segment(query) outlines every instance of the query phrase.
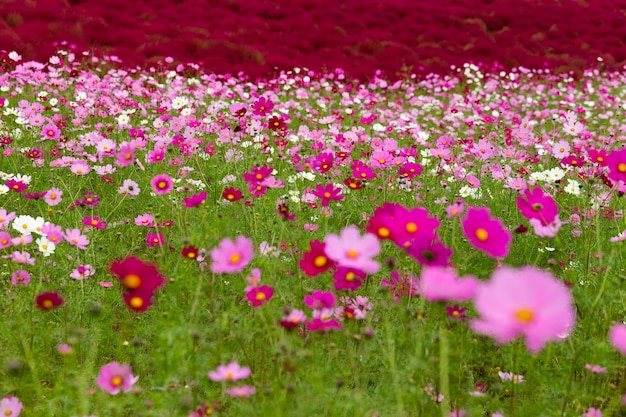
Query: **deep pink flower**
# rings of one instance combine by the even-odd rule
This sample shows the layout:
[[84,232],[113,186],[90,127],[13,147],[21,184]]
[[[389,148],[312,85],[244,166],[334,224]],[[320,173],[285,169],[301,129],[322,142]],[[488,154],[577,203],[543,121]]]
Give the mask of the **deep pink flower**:
[[390,280],[382,279],[381,284],[384,288],[388,288],[393,295],[396,302],[400,301],[401,297],[404,296],[411,298],[419,294],[419,279],[410,274],[396,270],[392,270],[390,273]]
[[273,110],[274,106],[273,102],[261,96],[256,103],[252,104],[253,114],[260,116],[265,116]]
[[609,333],[609,337],[610,341],[614,348],[622,354],[626,356],[626,325],[622,324],[614,324],[611,328]]
[[374,235],[367,233],[362,237],[356,226],[352,225],[343,229],[339,235],[332,234],[328,234],[324,241],[326,255],[340,266],[358,269],[368,274],[375,274],[380,268],[380,262],[371,259],[379,254],[381,249],[379,241]]
[[366,274],[362,271],[358,269],[345,267],[340,267],[333,273],[334,285],[335,290],[348,290],[352,291],[358,289],[362,284],[366,277]]
[[97,216],[92,217],[90,216],[86,216],[82,219],[82,223],[86,226],[90,228],[94,228],[99,230],[103,230],[105,229],[107,224],[104,220],[99,220],[101,219]]
[[59,293],[55,292],[43,292],[36,296],[35,301],[38,307],[43,310],[51,310],[55,308],[60,307],[64,302]]
[[134,376],[129,365],[122,365],[117,362],[112,362],[100,368],[100,373],[96,381],[96,382],[101,389],[110,394],[117,395],[120,391],[129,392],[138,379],[138,376]]
[[481,318],[471,321],[471,327],[474,331],[493,337],[500,344],[507,343],[519,336],[523,336],[530,352],[538,353],[547,342],[563,340],[572,330],[575,323],[575,314],[572,295],[565,285],[549,273],[530,266],[517,269],[505,266],[494,271],[489,282],[480,285],[474,300],[474,306]]
[[249,367],[242,367],[236,362],[232,362],[226,365],[219,365],[215,371],[211,371],[207,374],[212,381],[227,381],[231,382],[247,378],[251,375],[251,371]]
[[325,243],[315,240],[310,242],[310,251],[304,252],[302,258],[299,262],[299,266],[305,274],[312,277],[320,274],[331,268],[336,268],[336,263],[328,258],[325,252]]
[[5,182],[5,186],[9,188],[10,190],[15,192],[20,193],[24,191],[28,188],[28,184],[24,182],[15,180],[16,179],[11,179]]
[[210,254],[212,260],[211,269],[213,273],[225,273],[240,272],[249,264],[253,257],[254,253],[253,246],[253,242],[249,239],[243,236],[238,236],[235,241],[228,238],[223,239],[220,243],[218,248],[213,249]]
[[173,187],[173,179],[169,175],[165,174],[160,174],[152,178],[150,182],[152,189],[155,193],[161,195],[169,193]]
[[456,273],[452,270],[440,267],[423,267],[420,279],[420,293],[427,301],[457,301],[461,302],[471,300],[478,290],[479,282],[476,278],[469,276],[459,279]]
[[282,318],[279,323],[282,327],[289,330],[299,326],[307,320],[306,314],[302,310],[293,309],[290,313]]
[[558,214],[558,208],[555,201],[549,194],[545,194],[540,187],[536,187],[531,190],[527,189],[523,191],[523,194],[526,198],[522,196],[518,196],[517,201],[517,206],[523,216],[528,219],[536,219],[540,221],[543,226],[545,226],[553,222],[556,218]]
[[426,235],[422,235],[413,239],[406,250],[407,254],[417,260],[421,265],[430,266],[440,266],[444,267],[451,266],[450,259],[453,253],[452,250],[447,247],[437,240],[433,240],[432,237]]
[[430,217],[427,209],[419,207],[409,209],[400,205],[393,206],[391,218],[394,219],[388,225],[391,240],[398,246],[402,248],[408,248],[410,241],[420,236],[425,236],[432,240],[436,239],[436,230],[440,224],[439,220],[434,217]]
[[616,182],[621,180],[626,182],[626,148],[618,151],[614,151],[607,155],[605,159],[606,166],[610,167],[607,176]]
[[320,332],[325,333],[332,330],[340,330],[342,327],[338,321],[333,319],[325,320],[321,318],[313,318],[311,321],[307,321],[306,324],[307,329],[314,332]]
[[246,300],[250,303],[252,307],[257,307],[263,304],[268,301],[272,298],[274,292],[273,288],[266,285],[251,288],[250,290],[246,292]]
[[134,147],[129,144],[127,144],[120,147],[120,151],[115,155],[116,159],[116,165],[122,167],[127,166],[131,164],[135,161],[135,151]]
[[162,246],[164,243],[164,239],[162,234],[160,233],[148,233],[145,240],[147,246],[149,247],[158,246]]
[[344,200],[345,197],[341,194],[341,188],[335,188],[332,183],[323,186],[319,184],[316,184],[316,190],[312,191],[312,194],[315,195],[318,199],[322,200],[321,205],[326,208],[331,200],[339,201]]
[[491,218],[489,209],[484,207],[478,208],[474,207],[470,207],[462,221],[463,232],[473,246],[494,258],[505,258],[509,252],[509,248],[512,238],[512,234],[504,228],[503,224],[497,218]]
[[206,200],[207,196],[206,190],[201,192],[190,197],[184,199],[183,207],[189,208],[194,207],[195,207],[201,204]]
[[304,297],[304,301],[307,306],[312,309],[317,310],[333,308],[335,304],[335,298],[333,292],[324,292],[317,290],[311,295],[307,295]]

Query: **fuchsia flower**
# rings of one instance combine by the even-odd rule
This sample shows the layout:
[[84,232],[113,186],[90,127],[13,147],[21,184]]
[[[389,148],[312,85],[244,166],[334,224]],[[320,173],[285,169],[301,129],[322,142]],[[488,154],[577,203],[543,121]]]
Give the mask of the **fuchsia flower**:
[[608,177],[616,182],[620,180],[626,182],[626,148],[618,151],[614,151],[607,155],[605,159],[605,163],[609,168],[609,172],[607,175]]
[[134,376],[129,365],[122,365],[117,362],[112,362],[100,368],[100,373],[96,381],[99,387],[104,391],[116,396],[120,391],[129,392],[138,379],[138,376]]
[[321,202],[322,207],[327,207],[331,200],[339,201],[344,200],[345,197],[341,194],[341,188],[335,188],[332,184],[328,184],[324,186],[317,184],[316,189],[311,193],[323,202]]
[[509,248],[512,238],[512,234],[504,228],[503,224],[497,219],[491,217],[489,209],[484,207],[478,208],[474,207],[470,207],[467,211],[466,215],[462,221],[463,232],[473,246],[494,258],[505,258],[509,252]]
[[379,254],[381,249],[379,241],[374,235],[367,233],[362,237],[356,226],[352,225],[343,229],[340,235],[328,234],[324,241],[326,255],[340,266],[351,268],[358,269],[368,274],[376,273],[380,268],[380,262],[371,259]]
[[279,323],[282,327],[289,330],[299,326],[303,323],[306,322],[307,318],[306,314],[302,310],[292,309],[291,312],[282,318]]
[[236,362],[232,362],[227,365],[219,365],[215,371],[211,371],[207,374],[212,381],[228,381],[230,382],[248,378],[251,373],[250,367],[242,367]]
[[478,333],[494,337],[499,344],[507,343],[519,336],[523,336],[530,352],[536,353],[543,349],[546,342],[563,340],[572,330],[575,323],[575,315],[572,296],[564,284],[547,272],[528,266],[517,269],[505,266],[494,271],[490,281],[479,286],[474,301],[474,306],[481,318],[471,321],[471,328]]
[[210,254],[212,260],[211,269],[213,273],[226,273],[241,272],[250,262],[254,256],[253,244],[251,240],[243,236],[238,236],[235,241],[228,238],[223,239],[220,243],[218,248],[213,249]]
[[611,328],[609,334],[609,338],[611,343],[615,349],[623,355],[626,356],[626,325],[622,324],[614,324]]
[[336,268],[336,263],[328,258],[325,252],[325,243],[315,240],[310,242],[310,251],[303,253],[303,257],[299,262],[299,266],[305,274],[312,277],[320,274],[331,268]]
[[169,175],[165,174],[161,174],[152,178],[150,182],[153,191],[157,194],[161,195],[169,193],[173,187],[173,179]]
[[164,239],[163,234],[159,233],[148,233],[145,240],[146,244],[146,246],[150,247],[157,246],[162,246],[164,243]]
[[529,220],[536,219],[540,221],[543,226],[545,226],[553,222],[558,217],[558,208],[553,198],[549,195],[544,193],[542,189],[538,187],[536,187],[531,190],[527,189],[523,191],[523,194],[526,198],[520,195],[517,199],[517,206],[523,216]]
[[246,292],[246,300],[250,303],[252,307],[257,307],[261,305],[270,300],[273,296],[274,291],[272,287],[265,285],[261,286],[257,286],[252,288]]
[[194,207],[195,207],[201,204],[206,200],[207,196],[206,190],[201,192],[190,197],[184,199],[183,207],[189,208]]

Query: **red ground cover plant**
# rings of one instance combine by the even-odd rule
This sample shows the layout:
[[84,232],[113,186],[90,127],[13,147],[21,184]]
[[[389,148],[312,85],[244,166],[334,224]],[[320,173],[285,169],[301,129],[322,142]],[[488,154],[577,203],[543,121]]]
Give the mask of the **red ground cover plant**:
[[16,50],[27,60],[46,60],[55,50],[54,42],[65,40],[76,45],[77,50],[118,56],[127,65],[153,65],[169,56],[182,63],[198,62],[206,72],[235,73],[242,71],[254,78],[276,75],[277,70],[304,67],[314,70],[341,68],[351,77],[368,78],[379,68],[389,77],[395,77],[404,69],[414,72],[448,71],[450,66],[472,61],[490,64],[496,61],[507,68],[515,66],[538,67],[548,65],[564,71],[596,65],[598,56],[603,59],[603,65],[612,68],[625,64],[626,52],[621,46],[626,39],[623,10],[612,0],[517,1],[495,0],[446,0],[435,2],[424,0],[382,0],[364,3],[358,0],[310,0],[301,2],[253,0],[218,0],[208,3],[202,0],[147,0],[131,2],[118,0],[10,0],[0,3],[0,50]]

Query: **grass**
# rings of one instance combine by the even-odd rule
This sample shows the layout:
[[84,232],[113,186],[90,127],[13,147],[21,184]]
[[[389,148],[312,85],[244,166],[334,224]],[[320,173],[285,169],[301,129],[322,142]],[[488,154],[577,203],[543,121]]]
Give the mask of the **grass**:
[[[470,66],[448,78],[407,79],[391,85],[380,78],[359,86],[332,74],[285,73],[275,80],[258,84],[208,74],[192,80],[175,73],[121,72],[105,67],[91,69],[67,62],[60,53],[61,63],[47,67],[47,77],[57,74],[57,82],[39,81],[25,65],[2,77],[2,135],[7,138],[0,167],[6,182],[20,174],[32,177],[23,193],[7,189],[0,197],[0,207],[20,215],[40,217],[65,229],[79,228],[90,241],[84,251],[64,241],[47,257],[34,244],[3,247],[0,308],[6,315],[0,323],[0,395],[19,397],[27,416],[160,416],[189,415],[206,402],[216,415],[303,416],[448,416],[453,409],[468,416],[581,416],[593,407],[610,416],[622,415],[621,401],[626,389],[624,360],[609,343],[608,328],[624,319],[624,243],[608,240],[625,230],[623,194],[589,173],[589,168],[607,169],[590,161],[582,168],[563,166],[562,180],[535,182],[555,198],[564,224],[554,238],[538,237],[514,204],[520,192],[506,187],[509,176],[531,180],[530,174],[561,166],[546,145],[563,139],[589,160],[589,149],[617,151],[622,144],[621,73],[587,74],[577,81],[545,73],[482,74]],[[438,238],[454,252],[451,261],[459,275],[473,275],[485,283],[499,266],[533,265],[570,284],[576,308],[576,326],[562,343],[549,343],[537,354],[530,354],[521,338],[503,346],[471,330],[467,323],[478,316],[471,302],[432,303],[419,296],[396,299],[381,283],[394,270],[419,277],[423,267],[390,241],[382,241],[379,271],[370,275],[356,291],[334,291],[332,271],[310,278],[298,266],[310,243],[355,224],[363,234],[371,216],[385,202],[425,208],[440,221]],[[337,318],[343,329],[318,334],[302,325],[288,331],[277,324],[292,308],[302,310],[312,319],[303,298],[317,290],[334,292],[337,298],[364,296],[372,306],[363,319]],[[469,206],[487,207],[514,236],[507,258],[495,260],[473,247],[464,235],[459,217],[446,217],[446,207],[457,200]],[[112,262],[133,255],[156,267],[167,281],[154,295],[154,305],[142,313],[130,310],[120,295],[120,285],[109,269]],[[394,138],[398,147],[423,166],[424,172],[410,181],[399,178],[396,166],[374,169],[376,176],[354,191],[341,182],[352,176],[351,159],[369,164],[376,138]],[[247,237],[255,244],[255,258],[241,273],[212,274],[210,252],[226,238]],[[99,369],[113,361],[129,365],[139,380],[131,390],[113,396],[96,385]],[[232,361],[251,368],[251,377],[242,382],[257,388],[248,398],[231,398],[224,388],[242,384],[210,381],[208,372]],[[118,167],[114,156],[97,156],[95,142],[108,138],[119,145],[133,141],[131,128],[142,130],[146,141],[134,141],[136,162]],[[242,174],[266,164],[285,185],[253,198]],[[32,125],[18,108],[24,99],[24,113],[36,102],[46,120],[61,114],[59,138],[42,140],[42,127]],[[244,290],[253,267],[261,270],[261,284],[273,287],[274,296],[262,306],[251,308]],[[307,204],[302,198],[318,184],[341,186],[343,198],[324,207]],[[543,144],[504,143],[509,128],[515,132],[524,117],[534,121],[531,135]],[[568,135],[563,128],[564,112],[579,107],[586,122],[579,135]],[[37,307],[34,297],[45,291],[58,291],[65,304],[48,312]],[[335,157],[333,169],[323,174],[312,162],[323,150],[348,153],[345,161]],[[77,159],[93,167],[110,164],[115,173],[74,175],[68,167]],[[160,196],[151,191],[150,179],[165,173],[176,181],[171,192]],[[55,187],[63,191],[62,201],[54,206],[25,195]],[[254,116],[252,108],[258,93],[275,104],[272,114]],[[286,138],[266,126],[271,115],[288,114]],[[174,133],[164,115],[181,116],[187,122],[198,119],[201,124]],[[444,134],[452,139],[448,161],[430,154]],[[77,266],[90,264],[96,274],[80,281],[68,277]],[[12,251],[28,251],[35,259],[34,265],[21,265],[9,258]],[[205,190],[207,201],[195,207],[182,207],[183,198]],[[149,163],[145,157],[162,142],[167,145],[163,162]],[[137,196],[119,194],[119,186],[130,178],[142,189]],[[476,149],[481,138],[501,153],[485,160]],[[242,190],[244,199],[230,203],[221,196],[225,186]],[[25,286],[10,283],[15,270],[28,270],[32,280]],[[102,231],[83,225],[84,216],[98,216],[108,224]],[[467,174],[480,178],[479,197],[467,195]],[[277,198],[285,201],[296,220],[286,220],[275,211]],[[158,226],[152,229],[135,225],[135,217],[149,212]],[[452,320],[444,307],[466,307],[467,320]],[[89,192],[101,198],[96,206],[71,206]],[[178,133],[191,148],[185,155],[169,141]],[[247,105],[247,114],[240,119],[228,111],[233,102]],[[162,233],[164,245],[147,246],[146,233]],[[200,260],[181,256],[182,247],[200,248]],[[42,149],[46,158],[39,163],[25,155],[32,148]],[[509,372],[523,377],[523,382],[504,381],[497,372]],[[218,136],[226,128],[238,141],[221,143]],[[567,193],[568,178],[581,186],[580,194]],[[490,173],[496,166],[511,168],[502,179]],[[188,103],[177,110],[172,104],[175,97],[186,97]],[[264,256],[259,249],[263,241],[277,249]],[[586,364],[605,366],[606,373],[591,373]],[[68,344],[72,353],[58,353],[59,344]],[[312,140],[305,127],[324,134]],[[128,115],[129,124],[119,124],[120,112]],[[227,157],[227,151],[241,152],[238,160]],[[530,229],[525,233],[512,232],[522,224]],[[495,122],[484,122],[485,115],[494,113]],[[11,238],[21,235],[7,224]],[[363,122],[370,114],[378,117],[371,123]],[[258,122],[257,134],[247,130]],[[579,213],[580,225],[569,216]],[[306,231],[305,223],[319,227]],[[306,171],[311,179],[296,175]]]

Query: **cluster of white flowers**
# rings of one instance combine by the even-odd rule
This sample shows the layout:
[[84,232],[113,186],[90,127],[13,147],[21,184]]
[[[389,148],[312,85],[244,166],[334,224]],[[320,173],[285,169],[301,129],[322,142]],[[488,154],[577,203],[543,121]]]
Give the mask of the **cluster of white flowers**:
[[553,183],[557,181],[562,179],[565,175],[566,171],[558,167],[556,167],[551,169],[543,171],[533,172],[535,173],[530,174],[530,179],[534,181],[540,181],[549,183]]
[[295,183],[297,180],[301,179],[305,179],[310,181],[314,181],[315,179],[315,174],[311,172],[305,172],[303,171],[291,176],[287,177],[287,182],[291,183]]

